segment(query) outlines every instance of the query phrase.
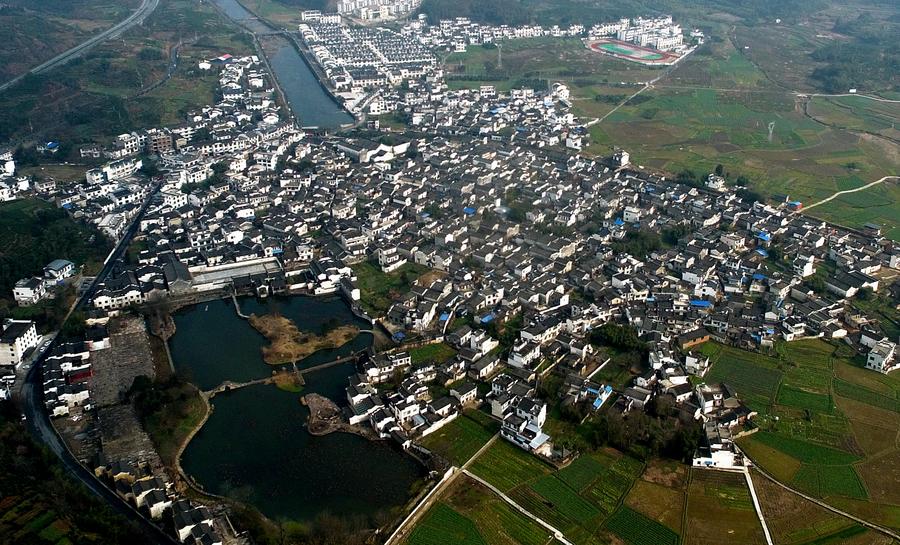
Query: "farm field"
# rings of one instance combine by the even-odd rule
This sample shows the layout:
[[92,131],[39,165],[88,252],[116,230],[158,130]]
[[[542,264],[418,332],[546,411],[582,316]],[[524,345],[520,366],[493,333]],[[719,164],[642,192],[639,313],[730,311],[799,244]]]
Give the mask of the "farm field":
[[729,544],[760,544],[765,543],[763,532],[752,503],[744,476],[739,473],[729,473],[711,470],[693,469],[688,487],[687,511],[685,521],[685,545],[714,543],[726,536]]
[[[832,41],[829,31],[838,17],[849,16],[845,6],[834,5],[826,13],[810,14],[810,24],[772,28],[768,25],[742,23],[706,14],[712,34],[718,36],[672,69],[648,67],[591,52],[576,38],[547,38],[503,41],[500,59],[496,47],[471,47],[464,53],[448,54],[445,64],[452,89],[492,84],[502,91],[521,86],[541,87],[558,80],[570,86],[574,114],[589,119],[604,116],[647,82],[662,76],[654,85],[590,129],[592,143],[585,151],[606,156],[616,147],[628,149],[635,164],[676,174],[687,168],[703,176],[721,163],[733,179],[742,175],[750,179],[751,188],[765,197],[785,193],[806,204],[897,172],[900,162],[896,142],[900,133],[895,126],[900,114],[900,104],[873,103],[857,97],[835,98],[814,97],[807,110],[800,95],[815,92],[812,74],[817,65],[807,55]],[[886,235],[900,241],[899,192],[892,186],[845,196],[813,210],[814,216],[854,228],[872,220],[883,225]]]
[[711,358],[711,369],[706,377],[707,381],[725,382],[737,390],[739,395],[749,406],[758,411],[765,410],[774,403],[780,381],[783,375],[778,360],[767,356],[713,343],[705,343],[700,352]]
[[[882,375],[860,368],[858,360],[847,347],[836,347],[819,339],[777,344],[772,356],[738,351],[728,347],[707,344],[700,349],[711,356],[715,363],[707,377],[738,383],[742,368],[754,373],[774,367],[780,370],[782,377],[774,386],[773,402],[755,419],[760,431],[738,440],[738,444],[759,467],[784,483],[884,525],[900,527],[900,496],[893,485],[900,476],[893,468],[900,457],[898,434],[900,427],[900,380],[894,375]],[[736,386],[737,394],[743,398],[741,386]],[[751,389],[751,397],[760,395]]]
[[493,420],[487,415],[477,410],[467,410],[453,421],[423,439],[422,446],[445,457],[456,466],[461,466],[485,444],[499,429],[499,423]]
[[[580,545],[607,542],[606,532],[614,533],[612,529],[603,527],[604,522],[621,507],[624,499],[636,479],[643,471],[643,464],[635,459],[612,450],[605,450],[582,455],[570,465],[558,471],[504,441],[497,441],[471,465],[471,471],[500,489],[527,510],[561,530],[567,538]],[[673,529],[666,530],[677,537]],[[649,519],[655,525],[664,526]]]
[[890,544],[890,539],[870,531],[848,519],[830,512],[809,501],[789,492],[754,472],[753,477],[754,485],[769,529],[777,545],[796,545],[814,542],[839,543],[854,542]]
[[481,544],[492,545],[543,545],[556,542],[547,530],[514,509],[478,482],[462,474],[440,501],[432,506],[408,537],[406,544],[413,545]]
[[625,501],[625,505],[664,526],[678,535],[683,533],[684,506],[686,497],[686,488],[687,478],[690,468],[679,462],[667,460],[652,460],[647,465],[642,475],[633,485]]

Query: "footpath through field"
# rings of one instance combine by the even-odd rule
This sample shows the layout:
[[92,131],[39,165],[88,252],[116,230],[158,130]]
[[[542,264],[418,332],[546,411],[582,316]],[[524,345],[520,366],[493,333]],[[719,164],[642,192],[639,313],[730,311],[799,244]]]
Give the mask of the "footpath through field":
[[465,469],[460,471],[469,477],[477,481],[492,491],[507,503],[527,517],[533,520],[551,532],[556,540],[566,545],[575,545],[566,539],[562,532],[530,512],[521,506],[501,491],[487,481]]
[[805,207],[799,212],[804,213],[812,208],[828,202],[842,195],[862,191],[874,186],[882,183],[888,180],[900,180],[900,176],[891,175],[889,176],[885,176],[880,179],[855,189],[839,191],[828,197]]
[[[420,518],[440,497],[444,490],[449,487],[461,472],[455,468],[451,468],[452,474],[444,479],[423,498],[413,509],[388,538],[385,542],[385,545],[392,545],[399,542],[413,529]],[[494,443],[499,436],[498,432],[463,464],[462,471],[467,471],[466,468]]]
[[[829,511],[847,518],[856,522],[863,526],[892,538],[896,540],[900,541],[900,534],[884,527],[870,522],[845,511],[838,509],[823,501],[795,489],[783,483],[762,469],[754,462],[754,467],[757,472],[765,478],[782,488],[815,504]],[[746,452],[743,456],[747,457]]]

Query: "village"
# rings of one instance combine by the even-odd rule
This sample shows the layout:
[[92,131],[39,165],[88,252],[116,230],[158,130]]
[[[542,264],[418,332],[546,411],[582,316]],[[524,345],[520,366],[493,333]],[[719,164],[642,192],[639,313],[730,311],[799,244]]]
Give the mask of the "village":
[[[820,338],[848,345],[864,358],[871,373],[887,373],[900,367],[897,341],[851,303],[887,290],[881,279],[900,268],[900,249],[870,224],[853,231],[802,215],[803,204],[786,195],[766,203],[751,201],[721,173],[705,173],[700,182],[675,179],[631,163],[627,149],[601,159],[580,154],[588,136],[584,122],[571,113],[567,85],[499,92],[489,84],[473,90],[449,90],[430,49],[505,37],[507,30],[483,28],[459,20],[432,27],[409,27],[417,41],[380,29],[352,29],[310,19],[303,34],[336,88],[383,87],[377,98],[367,97],[368,114],[397,111],[409,122],[406,134],[383,130],[375,118],[350,134],[332,135],[300,129],[277,102],[272,77],[257,57],[211,59],[200,68],[219,71],[220,101],[189,114],[180,126],[151,128],[81,148],[82,155],[105,160],[82,180],[29,182],[8,165],[4,187],[11,199],[33,196],[48,200],[117,241],[136,226],[130,248],[92,294],[84,342],[59,344],[45,356],[43,381],[46,409],[62,429],[96,418],[104,447],[83,457],[119,494],[156,521],[168,517],[180,542],[241,542],[228,520],[178,494],[145,433],[120,442],[123,428],[141,428],[121,397],[138,375],[153,374],[145,324],[128,310],[160,302],[231,296],[337,295],[392,341],[389,348],[366,356],[346,386],[345,421],[427,456],[421,441],[472,407],[483,406],[501,425],[500,436],[521,449],[560,465],[573,455],[544,429],[553,405],[584,407],[586,417],[599,412],[640,413],[656,398],[669,398],[686,421],[699,422],[704,432],[693,465],[731,469],[745,464],[733,438],[752,430],[755,413],[730,384],[704,380],[711,359],[693,348],[708,341],[761,352],[781,342]],[[626,384],[595,379],[612,358],[592,334],[609,325],[634,332],[647,358]],[[44,345],[31,321],[5,322],[0,347],[5,396],[15,384],[16,368],[34,359]],[[18,282],[12,295],[20,306],[33,305],[52,294],[52,287],[75,274],[75,265],[63,256]],[[413,267],[426,272],[374,304],[371,284]],[[606,28],[558,30],[576,35],[613,35],[651,45],[623,23]],[[551,400],[538,391],[551,375],[564,383]],[[127,365],[117,349],[138,359]]]

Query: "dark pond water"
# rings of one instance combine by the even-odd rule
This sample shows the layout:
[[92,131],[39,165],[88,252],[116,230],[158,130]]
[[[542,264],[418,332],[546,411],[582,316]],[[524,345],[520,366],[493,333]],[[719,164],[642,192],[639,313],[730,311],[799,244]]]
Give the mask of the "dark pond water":
[[258,385],[220,394],[214,398],[214,413],[189,445],[182,458],[184,470],[210,492],[229,496],[254,505],[270,518],[308,521],[324,511],[337,515],[373,515],[406,502],[415,482],[423,476],[422,468],[412,459],[387,442],[372,442],[356,435],[337,433],[321,437],[311,436],[303,426],[309,414],[296,395],[269,385]]
[[[300,394],[283,391],[272,385],[257,385],[219,394],[213,400],[213,414],[185,450],[181,462],[186,472],[208,491],[246,501],[275,519],[309,520],[320,513],[372,516],[406,502],[414,484],[424,476],[424,470],[411,458],[387,442],[372,442],[355,435],[339,433],[315,438],[304,429],[309,411],[299,403]],[[175,313],[176,333],[169,342],[177,370],[188,375],[201,389],[208,390],[227,380],[242,382],[268,376],[273,369],[261,359],[260,349],[267,341],[236,313],[231,299],[199,304]],[[238,300],[244,314],[278,312],[294,321],[301,330],[318,331],[331,320],[368,329],[368,323],[358,320],[340,298],[289,297],[265,299],[243,298]],[[342,404],[348,376],[356,370],[351,362],[307,374],[304,393],[320,393]],[[301,368],[321,363],[371,345],[372,335],[364,333],[343,347],[318,352],[300,362]]]
[[[262,360],[260,350],[268,341],[237,314],[230,299],[223,299],[190,307],[175,314],[176,333],[170,341],[170,347],[177,371],[184,374],[202,390],[210,390],[225,381],[244,382],[269,376],[274,368]],[[243,312],[248,315],[277,312],[290,319],[302,330],[319,333],[327,322],[335,320],[340,324],[353,324],[363,330],[369,329],[369,324],[356,318],[341,298],[274,297],[263,300],[248,297],[238,299]],[[298,363],[300,367],[308,367],[333,360],[369,346],[372,341],[372,334],[362,333],[354,340],[339,348],[319,351]]]

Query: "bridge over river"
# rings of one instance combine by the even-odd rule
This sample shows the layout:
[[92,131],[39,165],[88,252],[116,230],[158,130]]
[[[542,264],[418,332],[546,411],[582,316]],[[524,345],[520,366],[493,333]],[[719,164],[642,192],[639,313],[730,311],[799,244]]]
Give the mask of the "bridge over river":
[[[207,400],[211,399],[216,395],[223,392],[230,391],[261,384],[274,384],[278,377],[278,373],[271,376],[244,382],[225,381],[211,390],[201,391],[201,395]],[[303,385],[305,375],[346,363],[357,359],[359,355],[365,350],[355,352],[347,356],[341,357],[327,362],[303,369],[299,369],[295,362],[293,372]]]

